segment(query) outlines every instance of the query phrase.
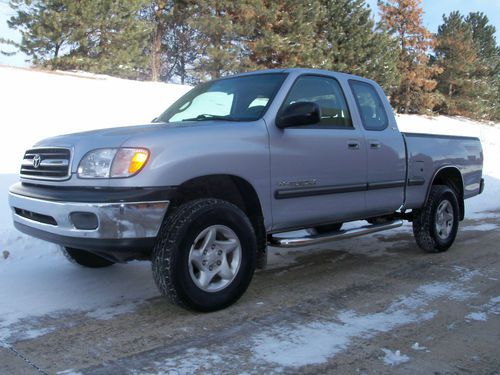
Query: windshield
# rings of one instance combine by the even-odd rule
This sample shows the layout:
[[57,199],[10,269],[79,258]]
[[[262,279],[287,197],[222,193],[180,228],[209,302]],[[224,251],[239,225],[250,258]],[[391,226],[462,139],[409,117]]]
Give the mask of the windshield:
[[286,77],[284,73],[268,73],[229,78],[209,82],[199,85],[182,97],[163,113],[156,121],[160,122],[201,121],[213,119],[228,121],[253,121],[262,117]]

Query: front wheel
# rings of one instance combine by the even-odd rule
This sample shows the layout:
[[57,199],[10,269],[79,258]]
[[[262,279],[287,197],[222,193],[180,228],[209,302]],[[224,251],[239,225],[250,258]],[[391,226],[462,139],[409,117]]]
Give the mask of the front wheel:
[[441,185],[436,185],[431,187],[430,195],[425,205],[422,209],[415,211],[413,222],[413,231],[418,246],[427,252],[433,253],[446,251],[453,243],[457,235],[459,219],[459,207],[457,197],[455,191],[447,186]]
[[217,199],[200,199],[183,204],[174,211],[163,224],[153,251],[152,266],[154,279],[162,294],[166,296],[175,304],[201,311],[212,311],[224,308],[235,302],[246,290],[252,278],[255,268],[257,247],[256,236],[252,225],[246,215],[236,205]]

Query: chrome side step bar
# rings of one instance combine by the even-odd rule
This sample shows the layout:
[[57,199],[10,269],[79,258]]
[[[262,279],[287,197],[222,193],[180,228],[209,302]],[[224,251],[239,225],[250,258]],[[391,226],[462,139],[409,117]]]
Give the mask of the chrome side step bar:
[[399,227],[403,225],[403,221],[399,220],[396,220],[381,224],[373,224],[351,229],[317,235],[311,235],[302,237],[290,238],[278,237],[272,236],[269,242],[270,246],[285,248],[291,248],[298,247],[321,244],[343,239],[351,238],[369,234]]

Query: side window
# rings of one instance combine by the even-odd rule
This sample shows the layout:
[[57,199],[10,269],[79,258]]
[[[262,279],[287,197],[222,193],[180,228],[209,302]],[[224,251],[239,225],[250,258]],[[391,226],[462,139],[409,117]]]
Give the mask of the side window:
[[366,130],[373,130],[377,131],[384,130],[388,125],[388,120],[385,108],[378,94],[371,84],[359,81],[351,80],[349,82],[357,104],[358,110],[359,110],[363,125]]
[[321,76],[304,75],[297,78],[290,91],[286,99],[282,108],[286,108],[289,105],[298,102],[313,102],[319,105],[321,116],[321,122],[312,126],[341,127],[352,128],[352,122],[345,98],[339,83],[335,79]]

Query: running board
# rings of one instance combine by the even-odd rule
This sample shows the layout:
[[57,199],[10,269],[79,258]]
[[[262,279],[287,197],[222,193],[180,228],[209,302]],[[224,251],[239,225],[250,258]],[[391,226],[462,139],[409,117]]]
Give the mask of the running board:
[[269,244],[271,246],[286,248],[290,248],[314,245],[331,242],[337,240],[346,239],[365,235],[378,232],[396,228],[403,225],[403,221],[399,220],[396,220],[381,224],[373,224],[351,229],[337,231],[329,233],[292,238],[277,237],[271,236]]

